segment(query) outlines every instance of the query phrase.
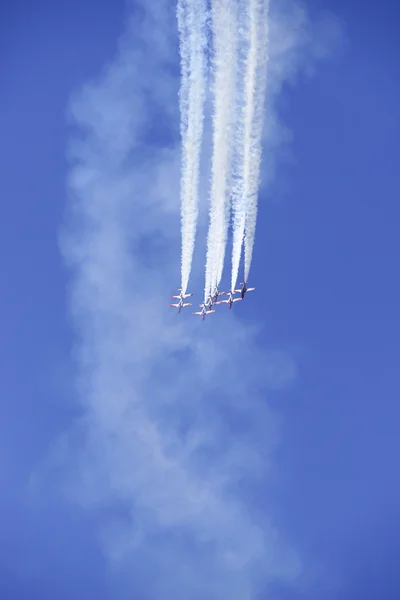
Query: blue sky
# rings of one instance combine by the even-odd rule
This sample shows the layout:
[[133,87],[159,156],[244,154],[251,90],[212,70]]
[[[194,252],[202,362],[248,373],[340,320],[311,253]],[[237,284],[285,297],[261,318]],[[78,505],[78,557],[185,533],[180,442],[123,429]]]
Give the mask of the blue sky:
[[[306,0],[307,16],[294,10],[297,3],[281,3],[280,28],[293,46],[275,57],[285,82],[269,103],[267,120],[278,119],[272,154],[266,128],[265,183],[274,158],[274,177],[262,190],[251,280],[258,290],[232,314],[223,311],[202,325],[184,314],[180,320],[164,308],[179,279],[179,182],[177,44],[174,18],[161,0],[150,4],[145,15],[136,4],[129,10],[123,1],[72,2],[68,6],[22,2],[1,9],[0,61],[3,85],[0,101],[2,218],[0,224],[3,332],[1,349],[0,440],[0,596],[11,600],[30,598],[188,598],[314,599],[398,598],[400,585],[394,562],[398,555],[400,487],[397,475],[399,396],[397,360],[400,340],[397,223],[399,219],[397,159],[399,151],[398,7],[395,2]],[[202,225],[196,248],[193,289],[201,294],[204,229]]]

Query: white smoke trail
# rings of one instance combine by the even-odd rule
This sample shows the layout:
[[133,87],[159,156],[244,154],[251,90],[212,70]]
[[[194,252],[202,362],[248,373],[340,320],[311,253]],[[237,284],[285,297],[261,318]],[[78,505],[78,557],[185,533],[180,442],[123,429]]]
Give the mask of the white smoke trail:
[[236,4],[228,0],[212,0],[211,17],[214,48],[212,64],[213,74],[214,101],[213,124],[213,148],[210,199],[210,221],[207,244],[207,253],[205,287],[205,300],[215,286],[219,284],[222,276],[230,213],[230,193],[232,162],[234,139],[237,56],[237,25]]
[[249,180],[249,184],[246,199],[245,249],[244,268],[244,281],[247,282],[251,264],[254,244],[257,215],[258,190],[260,175],[260,167],[262,152],[262,135],[264,119],[264,106],[267,75],[268,49],[268,18],[269,0],[250,0],[254,10],[252,13],[255,17],[258,24],[257,63],[257,68],[255,86],[256,91],[253,124]]
[[243,18],[241,25],[245,55],[241,68],[243,72],[243,85],[239,94],[239,103],[241,107],[237,132],[235,164],[235,178],[232,197],[233,221],[233,238],[231,290],[235,289],[237,280],[244,236],[246,230],[245,247],[245,282],[249,272],[254,242],[257,208],[259,178],[262,147],[261,142],[263,123],[268,41],[268,0],[245,0],[249,8],[245,11],[241,11]]
[[245,185],[249,182],[250,160],[250,150],[252,129],[254,113],[255,89],[255,79],[257,64],[257,37],[256,24],[251,10],[244,13],[241,31],[245,55],[240,66],[240,72],[243,76],[243,86],[240,86],[238,95],[239,113],[235,153],[235,180],[232,192],[233,229],[232,268],[231,291],[235,289],[237,280],[245,228],[246,206],[245,200],[247,192]]
[[178,0],[177,9],[177,15],[180,43],[181,65],[181,77],[180,100],[182,152],[181,159],[181,218],[182,238],[181,283],[182,292],[186,293],[190,274],[194,249],[198,212],[198,196],[200,153],[203,130],[204,112],[205,84],[206,77],[205,73],[206,23],[206,0]]

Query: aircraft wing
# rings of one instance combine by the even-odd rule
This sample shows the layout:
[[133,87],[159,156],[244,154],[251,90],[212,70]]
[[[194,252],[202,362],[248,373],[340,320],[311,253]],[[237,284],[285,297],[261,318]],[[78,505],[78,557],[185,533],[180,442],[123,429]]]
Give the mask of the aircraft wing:
[[182,307],[191,306],[192,306],[192,303],[183,303]]
[[231,301],[233,302],[241,301],[242,300],[241,296],[240,298],[236,298]]
[[[169,304],[169,306],[174,307],[175,307],[179,308],[179,304]],[[184,306],[186,306],[185,304]]]
[[247,292],[253,291],[257,288],[247,288]]
[[197,315],[201,315],[205,314],[201,311],[199,312],[194,312],[191,314]]
[[179,296],[174,295],[172,296],[171,297],[171,298],[178,299],[182,298]]
[[214,304],[218,305],[224,303],[229,303],[229,300],[221,300],[214,303]]

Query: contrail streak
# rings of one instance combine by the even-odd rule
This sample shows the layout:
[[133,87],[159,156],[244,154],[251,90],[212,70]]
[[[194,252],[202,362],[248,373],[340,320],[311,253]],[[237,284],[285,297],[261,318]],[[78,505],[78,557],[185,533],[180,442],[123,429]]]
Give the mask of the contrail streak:
[[212,64],[214,96],[213,129],[213,150],[211,174],[210,207],[210,222],[207,243],[207,252],[205,286],[205,299],[220,281],[222,276],[230,215],[230,193],[235,116],[237,53],[237,29],[236,4],[230,0],[212,0],[211,11],[211,20],[214,48]]
[[258,191],[262,148],[261,140],[262,136],[268,51],[268,8],[269,0],[247,0],[248,10],[243,12],[243,21],[241,29],[245,53],[245,57],[241,66],[243,73],[243,85],[239,94],[239,119],[237,133],[235,163],[235,174],[232,198],[233,220],[233,237],[231,289],[234,290],[236,286],[243,242],[245,240],[245,254],[244,281],[247,281],[250,268],[254,243],[257,212]]
[[251,150],[251,167],[249,177],[248,193],[246,199],[245,253],[244,268],[244,281],[247,282],[251,264],[254,244],[257,215],[258,190],[260,175],[260,167],[262,152],[262,134],[264,119],[264,105],[267,74],[268,50],[268,18],[269,0],[251,0],[252,12],[258,24],[257,67],[255,86],[256,91]]
[[180,100],[182,152],[181,157],[181,218],[182,240],[181,275],[181,283],[182,293],[186,292],[190,275],[194,249],[198,212],[198,193],[201,143],[203,131],[205,87],[206,77],[205,73],[206,23],[206,0],[178,0],[177,9],[177,14],[180,44],[181,64],[181,77]]

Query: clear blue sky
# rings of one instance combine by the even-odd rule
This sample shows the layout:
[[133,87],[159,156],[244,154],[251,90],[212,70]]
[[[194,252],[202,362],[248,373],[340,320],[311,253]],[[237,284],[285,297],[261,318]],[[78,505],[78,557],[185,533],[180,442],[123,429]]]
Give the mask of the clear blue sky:
[[[241,333],[251,324],[261,327],[255,342],[260,351],[277,352],[296,374],[285,386],[270,384],[264,395],[277,430],[277,441],[269,455],[273,472],[268,482],[255,488],[247,509],[257,515],[265,510],[303,563],[298,581],[264,581],[265,590],[256,598],[366,600],[399,598],[400,481],[398,476],[400,397],[398,367],[400,331],[399,234],[400,79],[398,74],[400,5],[392,1],[305,0],[312,23],[324,9],[336,15],[343,30],[342,44],[330,58],[318,63],[313,77],[299,76],[295,85],[285,84],[277,102],[278,116],[291,131],[294,139],[286,148],[293,160],[278,159],[274,181],[261,198],[251,282],[258,289],[238,310]],[[86,413],[78,398],[75,367],[72,358],[75,337],[68,296],[71,277],[58,247],[67,204],[68,144],[72,133],[66,117],[70,96],[98,74],[114,56],[129,12],[122,0],[79,1],[43,3],[17,1],[0,9],[0,69],[3,89],[0,96],[1,168],[0,268],[3,275],[1,300],[2,328],[0,359],[0,597],[8,600],[81,598],[159,600],[149,589],[168,555],[168,568],[181,579],[181,562],[170,557],[168,539],[147,545],[143,554],[113,571],[102,541],[109,520],[130,500],[121,493],[104,506],[73,500],[62,477],[43,474],[59,440]],[[153,235],[153,254],[161,247],[162,257],[145,271],[146,283],[169,256],[176,277],[165,290],[165,303],[179,278],[179,245],[169,251],[169,232],[158,247],[157,237],[144,226],[136,236]],[[163,147],[164,137],[179,135],[175,114],[158,130],[147,121],[148,146]],[[154,358],[152,385],[163,389],[174,357]],[[224,338],[215,325],[214,353],[229,353],[237,338]],[[212,384],[197,392],[229,398],[229,379]],[[179,215],[166,213],[165,227],[179,235]],[[206,354],[214,324],[200,334]],[[249,375],[249,389],[240,396],[244,404],[253,392]],[[186,380],[186,395],[197,384]],[[223,314],[223,327],[228,327],[228,314]],[[174,400],[180,407],[182,389]],[[254,383],[259,395],[264,385]],[[251,350],[244,354],[250,366]]]

